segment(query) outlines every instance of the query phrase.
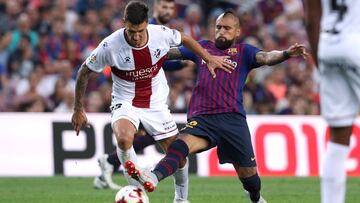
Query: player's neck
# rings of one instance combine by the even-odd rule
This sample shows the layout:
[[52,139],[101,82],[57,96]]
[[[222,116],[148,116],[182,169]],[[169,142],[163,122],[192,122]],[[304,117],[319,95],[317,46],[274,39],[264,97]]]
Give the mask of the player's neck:
[[127,30],[124,30],[124,34],[126,42],[131,46],[136,48],[140,48],[144,47],[147,43],[149,38],[149,34],[147,30],[146,33],[146,34],[144,39],[139,47],[137,47],[133,44],[132,44],[130,39],[129,39],[127,34],[126,31]]
[[223,51],[224,50],[231,48],[235,46],[235,42],[233,42],[230,46],[226,47],[220,47],[216,46],[216,43],[215,46],[216,48]]

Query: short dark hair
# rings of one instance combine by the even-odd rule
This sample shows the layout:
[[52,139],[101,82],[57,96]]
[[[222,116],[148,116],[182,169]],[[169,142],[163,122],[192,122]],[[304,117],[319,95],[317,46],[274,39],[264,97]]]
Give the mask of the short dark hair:
[[145,3],[140,1],[130,1],[126,6],[124,15],[124,19],[125,23],[127,21],[131,23],[131,24],[138,25],[144,22],[148,22],[148,13],[149,9]]
[[229,15],[233,16],[236,22],[236,25],[239,26],[240,26],[240,21],[239,17],[233,9],[226,9],[224,13],[223,12],[223,17],[225,17]]

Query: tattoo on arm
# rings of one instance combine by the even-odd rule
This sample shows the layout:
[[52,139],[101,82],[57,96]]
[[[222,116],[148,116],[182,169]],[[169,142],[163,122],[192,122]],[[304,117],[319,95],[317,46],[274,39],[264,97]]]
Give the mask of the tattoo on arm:
[[83,108],[83,96],[84,96],[88,81],[89,76],[92,71],[87,67],[85,63],[84,62],[78,72],[78,73],[76,81],[75,92],[75,99],[74,110],[79,110]]
[[267,52],[261,51],[256,54],[256,62],[261,65],[268,65],[270,66],[278,64],[288,59],[284,57],[283,51],[279,51],[275,50],[273,51]]
[[167,54],[167,59],[169,60],[178,59],[182,59],[182,55],[179,49],[180,48],[171,48]]

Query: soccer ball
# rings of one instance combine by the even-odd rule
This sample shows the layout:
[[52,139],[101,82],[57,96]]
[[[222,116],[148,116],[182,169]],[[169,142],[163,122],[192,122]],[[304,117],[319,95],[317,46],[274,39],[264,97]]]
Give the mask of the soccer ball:
[[147,195],[144,190],[138,187],[129,185],[124,187],[117,192],[115,199],[115,203],[150,203]]

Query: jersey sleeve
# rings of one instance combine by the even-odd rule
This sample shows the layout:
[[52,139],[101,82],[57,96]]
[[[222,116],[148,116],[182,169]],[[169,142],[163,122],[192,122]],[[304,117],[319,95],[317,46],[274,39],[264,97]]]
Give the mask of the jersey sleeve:
[[181,54],[183,59],[186,60],[190,60],[196,63],[197,58],[196,54],[195,54],[187,48],[183,46],[181,46],[180,45],[179,50]]
[[260,49],[251,45],[247,44],[245,44],[243,53],[244,53],[248,61],[250,68],[251,69],[256,68],[262,66],[256,62],[256,54],[260,51],[261,51]]
[[107,65],[111,65],[111,57],[108,45],[106,41],[102,41],[98,46],[98,47],[91,52],[90,56],[86,59],[85,64],[86,62],[87,67],[93,71],[97,72],[101,72]]
[[174,29],[171,29],[165,26],[161,26],[161,30],[164,32],[165,38],[171,47],[178,46],[181,44],[181,33],[178,31]]
[[[196,63],[197,62],[197,58],[198,56],[187,48],[183,46],[180,46],[179,49],[180,53],[181,51],[182,57],[185,60],[190,60]],[[200,41],[196,41],[204,48],[204,44],[208,43],[207,42],[207,40],[198,40]]]
[[179,60],[167,60],[169,61],[165,61],[163,65],[163,69],[166,71],[175,71],[179,70],[183,68],[183,65],[181,61]]

